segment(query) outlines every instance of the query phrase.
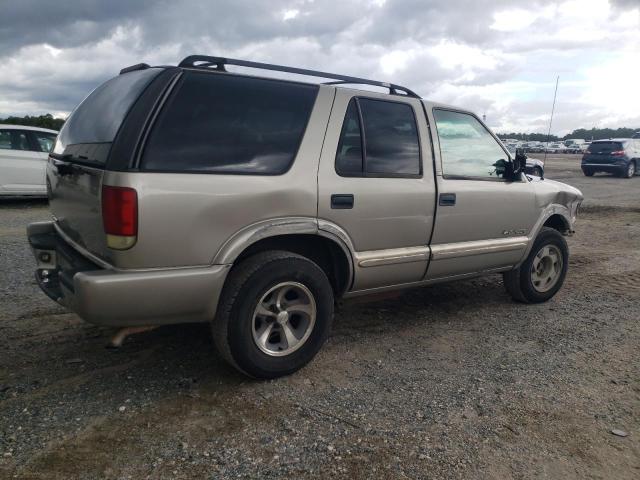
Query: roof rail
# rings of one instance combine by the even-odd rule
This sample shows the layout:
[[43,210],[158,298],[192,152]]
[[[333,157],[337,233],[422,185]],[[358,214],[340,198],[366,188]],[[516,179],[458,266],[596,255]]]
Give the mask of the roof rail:
[[142,70],[150,68],[149,64],[144,63],[140,63],[121,69],[120,71],[120,75],[133,71],[140,70]]
[[225,65],[233,65],[266,70],[276,71],[336,80],[324,83],[329,85],[350,84],[359,84],[376,86],[389,89],[390,94],[398,95],[399,94],[417,98],[421,97],[408,88],[395,84],[330,73],[298,68],[241,60],[201,55],[192,55],[185,58],[180,62],[179,67],[208,69],[213,68],[219,71],[226,71]]

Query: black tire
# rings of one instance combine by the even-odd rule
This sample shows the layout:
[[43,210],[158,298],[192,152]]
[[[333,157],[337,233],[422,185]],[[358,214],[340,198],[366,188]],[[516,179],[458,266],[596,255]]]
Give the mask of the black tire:
[[543,176],[543,171],[540,167],[536,166],[533,170],[533,175],[537,176],[542,178]]
[[[265,251],[249,257],[233,268],[228,277],[222,292],[216,316],[212,323],[213,338],[218,351],[226,361],[246,375],[260,379],[269,379],[291,374],[310,362],[328,338],[333,318],[334,297],[331,285],[324,271],[316,264],[305,257],[287,251]],[[281,356],[271,356],[263,352],[254,341],[253,332],[254,312],[261,298],[271,288],[284,282],[296,282],[305,286],[312,293],[316,307],[315,323],[308,338],[300,348],[287,355]]]
[[[568,269],[569,251],[567,243],[561,233],[554,229],[547,227],[543,227],[535,240],[532,248],[527,258],[519,267],[503,274],[503,279],[506,290],[511,295],[514,300],[525,303],[541,303],[550,299],[559,291],[563,284]],[[532,271],[534,259],[540,250],[546,245],[552,245],[558,248],[562,258],[562,267],[560,270],[560,274],[552,288],[544,292],[540,292],[534,287],[532,279]]]
[[595,172],[593,170],[587,169],[583,169],[583,171],[584,175],[589,177],[593,176]]

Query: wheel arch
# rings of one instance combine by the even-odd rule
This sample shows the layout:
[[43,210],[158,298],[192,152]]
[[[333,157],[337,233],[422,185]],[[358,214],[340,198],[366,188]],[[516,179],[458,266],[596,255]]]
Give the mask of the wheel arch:
[[544,222],[542,226],[552,228],[558,231],[564,235],[568,234],[571,230],[571,227],[569,219],[563,215],[559,213],[552,213]]
[[545,227],[553,228],[564,235],[569,235],[572,231],[571,213],[566,206],[559,204],[552,204],[545,209],[534,226],[530,231],[528,244],[520,261],[514,268],[519,267],[528,256],[539,233]]
[[326,273],[337,297],[343,294],[352,286],[354,269],[352,251],[347,237],[347,241],[335,233],[341,230],[337,225],[333,231],[318,228],[318,220],[314,218],[297,217],[268,220],[249,226],[234,235],[221,247],[212,260],[212,264],[230,264],[235,265],[251,255],[268,250],[281,250],[293,252],[306,257],[318,264]]

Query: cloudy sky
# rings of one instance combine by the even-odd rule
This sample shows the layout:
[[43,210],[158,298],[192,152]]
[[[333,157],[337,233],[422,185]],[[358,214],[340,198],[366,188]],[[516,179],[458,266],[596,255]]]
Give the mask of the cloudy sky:
[[553,132],[560,135],[580,127],[640,127],[640,0],[264,0],[0,0],[0,116],[51,113],[64,116],[91,90],[125,66],[141,62],[153,64],[175,64],[187,54],[201,53],[318,69],[404,84],[428,99],[462,106],[487,115],[487,122],[498,131],[546,131],[557,74],[560,80]]

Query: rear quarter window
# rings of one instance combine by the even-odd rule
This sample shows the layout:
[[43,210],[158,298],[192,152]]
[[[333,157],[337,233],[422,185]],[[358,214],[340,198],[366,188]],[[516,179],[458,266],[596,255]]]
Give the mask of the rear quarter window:
[[224,74],[192,72],[187,71],[163,109],[151,133],[143,154],[141,166],[143,170],[160,171],[277,175],[286,172],[290,167],[297,153],[318,92],[318,86]]
[[5,150],[20,150],[25,151],[32,150],[28,137],[28,132],[14,129],[8,129],[6,130],[0,130],[0,149]]
[[129,110],[145,88],[161,70],[156,68],[130,72],[113,78],[98,87],[86,97],[84,101],[73,111],[59,132],[53,152],[57,154],[65,154],[69,153],[78,157],[88,159],[91,163],[104,164],[110,143],[114,140],[117,133]]

